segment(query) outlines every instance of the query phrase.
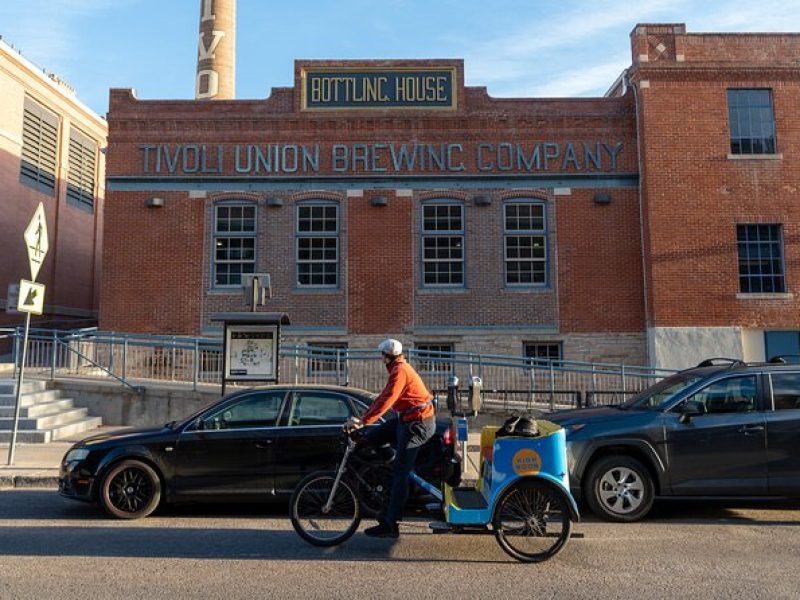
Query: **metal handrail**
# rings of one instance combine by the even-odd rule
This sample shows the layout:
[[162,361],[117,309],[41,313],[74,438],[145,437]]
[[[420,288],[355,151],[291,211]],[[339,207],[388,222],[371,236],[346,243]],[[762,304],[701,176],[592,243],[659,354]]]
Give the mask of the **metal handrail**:
[[[218,383],[221,377],[223,344],[220,338],[154,335],[100,331],[95,328],[64,330],[34,328],[29,336],[29,343],[33,345],[35,363],[50,368],[51,378],[55,378],[57,372],[89,366],[137,391],[138,387],[129,382],[137,380],[166,380],[189,383],[196,389],[199,382]],[[508,389],[523,386],[528,394],[542,386],[548,387],[550,396],[567,389],[587,393],[611,387],[624,391],[637,391],[651,381],[668,375],[676,371],[631,365],[543,359],[487,354],[420,350],[409,348],[406,355],[433,387],[444,384],[441,378],[454,373],[465,379],[476,375],[487,379],[486,388]],[[371,388],[383,385],[383,369],[378,367],[381,355],[373,348],[342,348],[284,344],[280,352],[282,381],[333,382]],[[3,328],[0,332],[18,340],[12,351],[16,365],[22,333],[19,328]],[[83,365],[55,356],[61,348],[66,348],[69,356],[76,356],[87,364]]]

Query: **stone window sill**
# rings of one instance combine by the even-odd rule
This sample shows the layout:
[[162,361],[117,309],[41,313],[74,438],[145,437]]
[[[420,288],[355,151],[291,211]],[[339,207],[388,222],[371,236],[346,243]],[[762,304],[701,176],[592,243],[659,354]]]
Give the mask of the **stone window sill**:
[[775,154],[728,154],[727,157],[730,160],[782,160],[783,158],[782,152]]
[[794,300],[794,293],[739,293],[735,296],[739,300]]

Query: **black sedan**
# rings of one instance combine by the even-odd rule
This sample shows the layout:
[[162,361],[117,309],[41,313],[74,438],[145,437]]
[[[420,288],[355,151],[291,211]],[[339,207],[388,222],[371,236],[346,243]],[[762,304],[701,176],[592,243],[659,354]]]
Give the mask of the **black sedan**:
[[[162,501],[169,503],[192,502],[262,501],[289,496],[298,482],[311,471],[335,467],[340,456],[341,426],[350,416],[362,414],[375,396],[365,391],[340,386],[265,386],[234,393],[181,422],[172,422],[160,427],[92,436],[75,444],[64,456],[60,470],[59,493],[65,497],[99,503],[111,516],[127,519],[141,518],[153,512]],[[460,469],[455,453],[454,434],[447,419],[438,419],[436,434],[418,457],[417,472],[430,481],[451,480],[458,477]]]

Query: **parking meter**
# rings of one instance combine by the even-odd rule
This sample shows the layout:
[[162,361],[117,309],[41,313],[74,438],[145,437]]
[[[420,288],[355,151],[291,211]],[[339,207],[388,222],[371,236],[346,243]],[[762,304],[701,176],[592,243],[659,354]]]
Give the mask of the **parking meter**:
[[458,376],[452,375],[447,378],[447,400],[446,398],[447,407],[451,414],[455,414],[456,410],[458,395],[458,387],[459,381]]
[[469,410],[473,416],[477,416],[481,408],[482,402],[482,381],[480,377],[474,376],[470,379],[468,399],[468,406]]

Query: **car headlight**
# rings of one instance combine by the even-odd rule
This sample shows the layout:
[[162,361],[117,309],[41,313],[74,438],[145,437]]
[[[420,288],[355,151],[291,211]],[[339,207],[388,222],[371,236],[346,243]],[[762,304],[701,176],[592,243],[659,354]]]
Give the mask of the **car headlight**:
[[81,461],[88,457],[90,451],[85,448],[81,448],[68,451],[63,461],[67,463]]

